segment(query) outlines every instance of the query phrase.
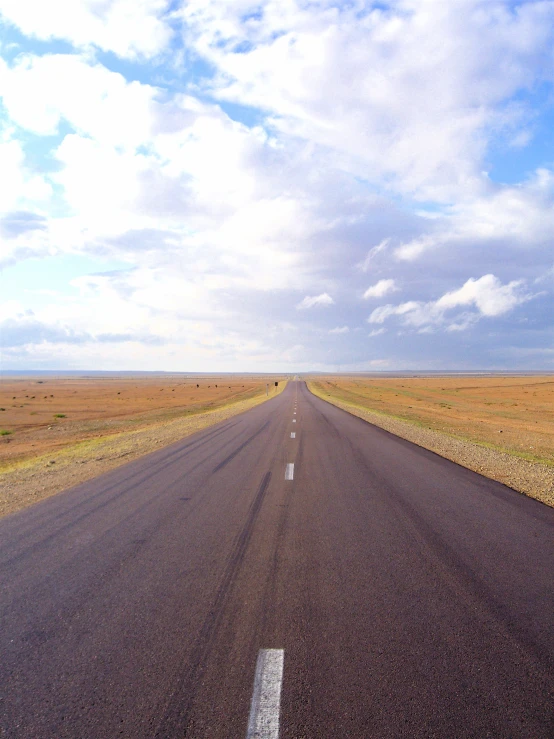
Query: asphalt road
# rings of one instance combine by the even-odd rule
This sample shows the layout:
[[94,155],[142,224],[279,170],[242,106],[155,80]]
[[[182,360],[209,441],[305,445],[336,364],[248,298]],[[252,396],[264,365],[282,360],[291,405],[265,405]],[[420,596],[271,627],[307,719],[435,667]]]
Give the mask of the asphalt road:
[[284,650],[280,711],[280,739],[394,738],[405,737],[545,739],[554,737],[554,510],[374,427],[312,396],[303,383],[291,382],[281,395],[250,411],[0,521],[1,633],[0,681],[2,737],[98,739],[117,737],[183,737],[225,739],[246,737],[257,657],[260,649]]

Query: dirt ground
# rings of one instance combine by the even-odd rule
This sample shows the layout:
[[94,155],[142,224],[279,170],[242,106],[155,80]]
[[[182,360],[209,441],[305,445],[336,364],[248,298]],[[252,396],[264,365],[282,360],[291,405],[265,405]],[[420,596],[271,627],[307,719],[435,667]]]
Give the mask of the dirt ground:
[[484,475],[508,485],[549,505],[554,505],[554,376],[518,376],[398,377],[376,378],[335,376],[315,378],[308,384],[315,394],[372,423]]
[[4,379],[0,386],[0,470],[6,470],[23,461],[59,450],[75,443],[112,434],[145,428],[150,425],[212,410],[265,393],[267,380],[235,376],[192,377],[176,376],[163,377],[83,377],[63,378],[29,377]]

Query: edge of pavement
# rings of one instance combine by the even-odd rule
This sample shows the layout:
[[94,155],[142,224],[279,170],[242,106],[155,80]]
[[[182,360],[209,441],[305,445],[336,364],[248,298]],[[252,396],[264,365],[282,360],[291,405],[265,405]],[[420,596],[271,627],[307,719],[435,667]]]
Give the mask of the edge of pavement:
[[25,461],[15,467],[0,473],[0,518],[23,509],[37,502],[62,492],[69,488],[92,479],[147,454],[179,441],[187,436],[247,411],[281,394],[288,384],[288,380],[281,380],[278,387],[272,386],[268,396],[262,394],[246,400],[240,400],[217,409],[150,425],[141,429],[103,436],[69,445],[60,450]]
[[554,508],[554,468],[535,462],[528,461],[512,455],[430,429],[423,428],[381,413],[325,395],[315,387],[313,381],[306,381],[308,390],[315,396],[369,423],[437,454],[486,477],[502,483],[515,490],[539,501]]

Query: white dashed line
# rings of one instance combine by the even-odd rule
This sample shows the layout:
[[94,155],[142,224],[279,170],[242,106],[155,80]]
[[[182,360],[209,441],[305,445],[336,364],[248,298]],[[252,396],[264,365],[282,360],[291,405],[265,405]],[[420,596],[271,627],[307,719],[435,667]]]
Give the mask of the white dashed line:
[[284,649],[263,649],[258,652],[251,706],[246,739],[278,739],[279,731],[280,697],[283,676],[284,656]]
[[294,476],[294,463],[289,463],[286,465],[285,476],[285,480],[293,480]]
[[296,419],[292,419],[294,420],[291,422],[296,423]]
[[296,433],[295,432],[291,432],[291,438],[294,439],[296,435]]

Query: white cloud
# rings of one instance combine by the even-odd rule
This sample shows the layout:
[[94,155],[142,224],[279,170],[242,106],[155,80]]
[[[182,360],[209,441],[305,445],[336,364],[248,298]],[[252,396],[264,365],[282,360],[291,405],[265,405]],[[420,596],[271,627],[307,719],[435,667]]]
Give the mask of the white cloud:
[[410,313],[416,310],[420,304],[416,301],[410,301],[396,306],[389,304],[374,309],[368,319],[369,323],[383,324],[389,317],[396,315],[405,315],[406,313]]
[[455,319],[450,312],[450,331],[464,330],[474,323],[481,317],[497,317],[507,313],[519,305],[529,300],[531,296],[523,291],[523,281],[517,280],[504,285],[491,273],[478,279],[470,278],[457,290],[446,293],[436,301],[425,302],[419,301],[411,301],[395,305],[389,304],[376,308],[367,319],[370,324],[382,324],[392,316],[402,316],[404,325],[420,328],[430,324],[441,325],[448,319],[447,313],[461,307],[474,307],[477,312],[464,314]]
[[499,0],[468,0],[452,2],[401,0],[381,8],[361,3],[347,4],[262,1],[193,0],[182,7],[190,44],[220,70],[213,88],[218,97],[257,107],[272,114],[272,123],[279,131],[307,140],[340,157],[341,166],[356,175],[378,181],[405,193],[415,193],[418,198],[449,202],[454,196],[482,189],[481,163],[490,138],[499,133],[514,116],[506,102],[519,90],[533,87],[541,68],[547,69],[553,34],[554,5],[546,1],[520,4],[515,12]]
[[384,296],[399,289],[394,279],[381,279],[375,284],[371,286],[364,292],[363,297],[364,299],[373,298],[379,298]]
[[471,277],[460,289],[444,294],[435,304],[437,309],[442,312],[460,306],[475,306],[483,316],[492,317],[501,315],[511,310],[517,305],[527,299],[521,292],[522,281],[513,281],[503,286],[494,275],[488,274],[476,280]]
[[15,24],[23,34],[47,41],[54,39],[67,40],[76,47],[85,48],[92,45],[106,51],[111,51],[121,57],[130,58],[155,56],[166,48],[171,38],[172,31],[164,15],[170,8],[170,0],[47,0],[0,0],[0,15],[5,22]]
[[323,293],[316,296],[306,296],[301,302],[296,305],[297,309],[304,309],[311,308],[315,306],[324,305],[329,305],[334,304],[335,301],[333,299],[328,293]]
[[[29,257],[76,254],[86,274],[98,256],[129,266],[117,274],[83,276],[66,286],[63,298],[41,290],[22,294],[37,314],[9,318],[29,339],[43,336],[44,342],[28,344],[29,357],[63,357],[72,362],[128,363],[115,338],[129,346],[129,358],[140,362],[140,346],[159,341],[158,367],[191,365],[188,360],[257,366],[299,361],[367,367],[373,343],[356,340],[367,311],[359,297],[387,299],[399,285],[413,300],[380,306],[371,315],[371,337],[383,336],[387,320],[412,334],[410,342],[393,342],[393,328],[381,341],[399,358],[441,334],[434,351],[454,362],[457,333],[476,327],[465,339],[489,344],[477,322],[503,316],[528,299],[525,286],[540,280],[547,291],[554,223],[554,175],[543,166],[523,182],[500,186],[483,173],[505,147],[523,144],[535,130],[534,112],[524,101],[543,99],[542,75],[552,42],[554,4],[542,1],[515,4],[505,0],[398,0],[388,3],[289,0],[194,0],[172,3],[141,0],[54,0],[50,3],[0,0],[2,19],[43,40],[67,39],[79,54],[48,53],[61,45],[47,46],[17,37],[21,53],[2,47],[10,63],[0,62],[3,126],[0,141],[0,245],[6,266]],[[509,326],[520,342],[545,324],[549,310],[546,298],[528,303],[525,326]],[[63,282],[55,261],[44,259],[44,287]],[[175,35],[168,55],[169,22],[176,31],[181,18],[185,21],[185,49]],[[507,342],[508,321],[498,321],[497,343]],[[93,344],[113,338],[107,361]],[[133,62],[123,63],[96,50],[111,50]],[[340,295],[340,310],[316,310],[332,303]],[[523,168],[524,149],[508,171]],[[144,59],[161,53],[152,66]]]
[[0,66],[0,95],[13,122],[36,134],[51,135],[56,133],[62,121],[66,121],[76,130],[106,144],[127,149],[136,147],[148,141],[152,135],[156,112],[154,101],[159,92],[151,86],[135,82],[128,82],[121,74],[110,71],[100,64],[90,62],[76,55],[64,54],[53,54],[44,56],[24,55],[17,58],[13,67]]
[[554,232],[554,172],[545,168],[538,168],[525,182],[515,185],[488,185],[488,190],[477,197],[469,196],[450,208],[437,219],[431,232],[405,242],[395,248],[394,253],[397,258],[404,261],[413,261],[429,251],[444,247],[463,249],[466,245],[475,243],[494,244],[502,240],[525,250],[543,245]]
[[376,245],[369,250],[365,259],[357,265],[360,270],[364,272],[367,272],[378,255],[387,250],[390,244],[391,240],[390,238],[386,238]]

